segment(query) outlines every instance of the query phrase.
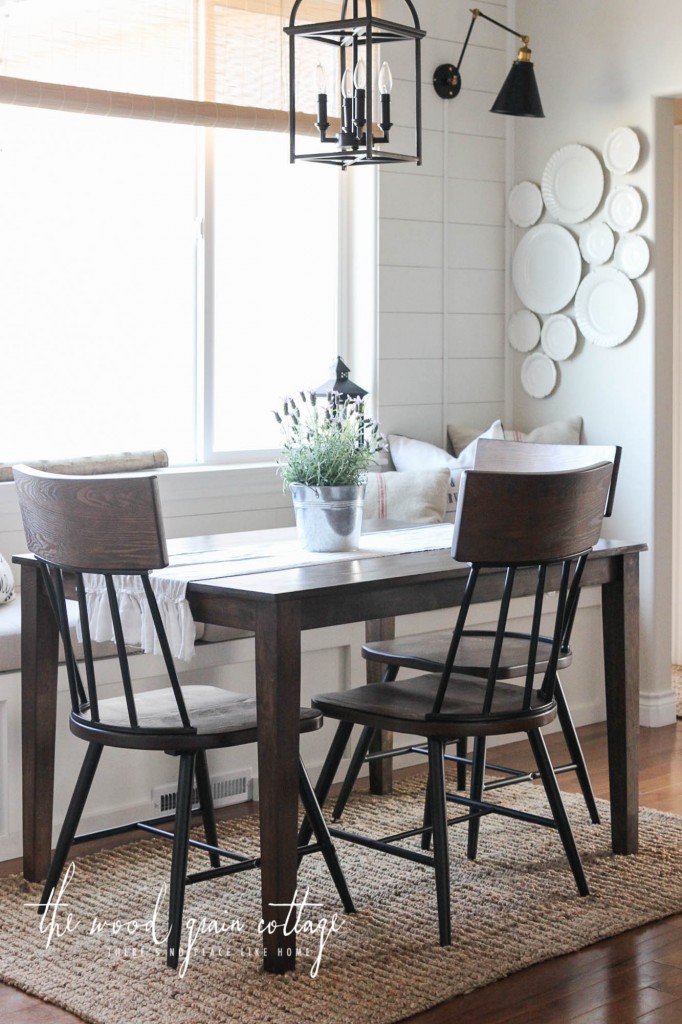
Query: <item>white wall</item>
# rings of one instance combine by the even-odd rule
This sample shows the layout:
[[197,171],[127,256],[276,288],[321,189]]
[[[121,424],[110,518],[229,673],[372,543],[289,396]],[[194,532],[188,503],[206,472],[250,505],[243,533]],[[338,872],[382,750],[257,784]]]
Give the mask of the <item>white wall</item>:
[[[463,88],[456,100],[441,101],[430,86],[434,67],[445,59],[456,64],[469,19],[467,4],[422,0],[417,9],[428,34],[423,47],[425,157],[423,166],[381,169],[379,185],[379,412],[384,428],[442,444],[447,421],[486,426],[499,414],[507,426],[523,430],[567,416],[582,415],[585,441],[621,443],[624,453],[614,518],[604,531],[610,536],[647,542],[651,550],[641,558],[642,643],[641,674],[643,724],[657,725],[675,721],[670,682],[671,628],[672,240],[672,97],[682,94],[682,26],[674,0],[549,3],[532,0],[483,5],[483,11],[529,35],[546,117],[542,120],[505,118],[487,112],[518,48],[516,39],[479,20],[462,66]],[[539,181],[548,158],[561,146],[579,141],[599,153],[611,128],[628,124],[640,133],[643,153],[635,172],[615,182],[636,184],[645,197],[644,218],[638,229],[647,239],[653,252],[649,271],[636,284],[641,314],[633,336],[617,349],[600,349],[580,339],[574,357],[560,365],[560,383],[552,396],[540,401],[526,395],[518,379],[522,357],[505,343],[506,316],[521,306],[511,287],[510,257],[522,233],[506,219],[506,194],[517,181]],[[604,197],[612,183],[607,171]]]
[[538,182],[549,156],[561,145],[579,141],[599,153],[611,128],[625,124],[637,130],[643,146],[640,162],[631,174],[614,179],[607,171],[605,195],[612,184],[631,183],[644,193],[644,217],[637,229],[649,241],[652,257],[649,271],[634,283],[641,307],[638,325],[630,339],[615,349],[601,349],[582,341],[573,359],[562,364],[560,385],[553,396],[541,401],[528,398],[518,383],[519,358],[514,354],[512,365],[514,418],[530,426],[572,413],[583,414],[586,441],[621,443],[624,453],[611,535],[648,542],[651,551],[641,558],[643,722],[651,725],[675,720],[670,689],[671,619],[672,272],[673,97],[682,94],[682,67],[679,60],[682,32],[678,5],[672,0],[657,0],[643,5],[635,0],[578,0],[569,4],[543,4],[530,0],[518,0],[516,20],[530,36],[546,117],[543,121],[514,123],[512,183],[529,178]]
[[[462,0],[446,4],[425,0],[416,4],[427,36],[422,45],[423,135],[423,165],[396,164],[380,170],[378,191],[379,275],[379,414],[384,431],[409,434],[442,445],[448,421],[485,427],[504,412],[505,217],[506,119],[487,113],[504,76],[505,38],[499,30],[479,20],[462,66],[465,85],[456,101],[444,101],[433,91],[432,78],[436,65],[457,62],[470,20],[469,5]],[[413,80],[410,47],[385,47],[395,78],[392,112],[396,123],[391,140],[398,152],[413,142],[409,89]],[[406,7],[398,0],[389,0],[389,16],[404,21]],[[490,15],[504,22],[507,4],[486,4]]]

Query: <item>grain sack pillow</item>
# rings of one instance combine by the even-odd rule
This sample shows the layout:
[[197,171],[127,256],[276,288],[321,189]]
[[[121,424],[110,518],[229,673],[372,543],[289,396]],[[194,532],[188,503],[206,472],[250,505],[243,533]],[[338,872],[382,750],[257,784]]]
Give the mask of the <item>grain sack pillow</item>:
[[369,473],[367,480],[363,515],[363,519],[387,519],[415,523],[438,523],[444,520],[447,507],[450,472],[448,468],[432,470],[403,472]]
[[14,577],[11,567],[0,553],[0,605],[7,603],[14,597],[15,584]]
[[426,442],[396,434],[389,434],[388,438],[391,458],[395,467],[399,472],[422,471],[429,469],[446,468],[450,471],[450,483],[448,495],[448,510],[453,513],[461,475],[464,470],[473,466],[476,443],[479,437],[502,440],[504,436],[501,421],[497,420],[483,433],[478,432],[464,450],[453,455],[441,448]]

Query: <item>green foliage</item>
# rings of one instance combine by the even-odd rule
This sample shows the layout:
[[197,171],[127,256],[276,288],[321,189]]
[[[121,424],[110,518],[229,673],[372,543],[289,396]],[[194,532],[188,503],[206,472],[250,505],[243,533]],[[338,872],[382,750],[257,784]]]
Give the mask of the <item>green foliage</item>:
[[387,449],[386,440],[380,432],[376,421],[364,415],[361,400],[345,398],[335,392],[328,394],[326,406],[319,404],[313,392],[300,392],[300,403],[291,397],[283,403],[281,412],[274,413],[282,428],[282,458],[277,465],[286,485],[297,483],[309,486],[337,486],[356,485],[364,482],[366,473],[376,454]]

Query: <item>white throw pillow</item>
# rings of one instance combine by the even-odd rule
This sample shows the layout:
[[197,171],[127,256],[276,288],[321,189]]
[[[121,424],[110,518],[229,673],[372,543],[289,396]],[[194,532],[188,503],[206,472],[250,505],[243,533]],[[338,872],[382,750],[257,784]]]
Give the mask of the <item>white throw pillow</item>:
[[405,522],[437,523],[444,520],[447,507],[450,472],[446,467],[435,470],[407,472],[368,473],[363,514],[364,519],[390,519]]
[[574,417],[569,419],[557,421],[536,428],[528,433],[511,430],[504,430],[504,440],[520,441],[534,443],[559,444],[580,444],[580,437],[582,426],[582,417]]
[[[537,428],[527,433],[511,430],[504,430],[504,439],[510,440],[539,443],[579,444],[582,425],[582,417],[574,417],[564,420],[556,421]],[[456,456],[459,456],[465,447],[478,437],[481,428],[449,424],[447,428],[449,442]]]
[[[450,487],[448,495],[449,511],[453,511],[461,475],[464,469],[473,467],[477,437],[462,451],[455,456],[432,444],[400,435],[389,434],[388,438],[391,458],[398,472],[423,471],[428,469],[447,468],[450,472]],[[478,436],[485,438],[504,440],[504,433],[501,422],[497,420],[484,432]]]
[[11,567],[0,553],[0,605],[9,602],[14,596],[15,585],[14,576]]

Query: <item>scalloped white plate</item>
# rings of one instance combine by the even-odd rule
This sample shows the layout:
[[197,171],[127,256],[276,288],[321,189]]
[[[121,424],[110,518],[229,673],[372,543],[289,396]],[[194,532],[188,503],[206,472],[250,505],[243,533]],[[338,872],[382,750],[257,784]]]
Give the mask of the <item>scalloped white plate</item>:
[[551,314],[563,309],[572,299],[580,281],[582,263],[578,245],[573,236],[563,227],[553,224],[541,224],[529,229],[517,246],[512,262],[512,276],[514,287],[521,301],[528,309],[541,314]]
[[601,265],[611,258],[614,248],[614,238],[613,231],[605,221],[596,221],[587,226],[580,239],[580,250],[585,261],[591,265]]
[[575,323],[566,314],[555,314],[548,318],[542,326],[541,337],[541,344],[544,351],[551,359],[560,361],[569,358],[575,349],[577,341],[577,335]]
[[595,211],[601,200],[604,188],[604,173],[599,158],[587,147],[577,144],[573,144],[560,148],[549,158],[542,177],[542,195],[548,211],[559,221],[566,224],[574,224],[584,221]]
[[556,386],[557,372],[554,362],[544,353],[533,353],[524,360],[521,369],[521,381],[525,391],[532,397],[539,398],[547,397]]
[[612,228],[620,233],[631,231],[638,225],[642,215],[642,199],[638,190],[633,186],[619,186],[611,190],[607,197],[604,210],[606,219]]
[[581,332],[587,340],[600,347],[614,347],[625,341],[635,328],[638,314],[638,300],[634,286],[627,276],[619,270],[609,267],[602,267],[590,272],[581,283],[576,295],[575,308],[576,321]]
[[523,309],[517,311],[510,316],[507,327],[507,335],[510,345],[519,352],[529,352],[535,347],[540,339],[541,327],[538,317],[531,310]]
[[641,276],[648,267],[650,256],[649,247],[643,236],[635,234],[626,234],[620,238],[616,246],[614,260],[616,267],[624,273],[631,279]]
[[526,228],[535,224],[542,214],[544,206],[541,192],[537,185],[529,181],[523,181],[513,187],[509,195],[507,205],[508,214],[512,222],[519,227]]
[[616,127],[609,133],[603,147],[603,156],[606,167],[614,174],[626,174],[633,170],[639,160],[640,152],[640,141],[634,130],[628,127]]

